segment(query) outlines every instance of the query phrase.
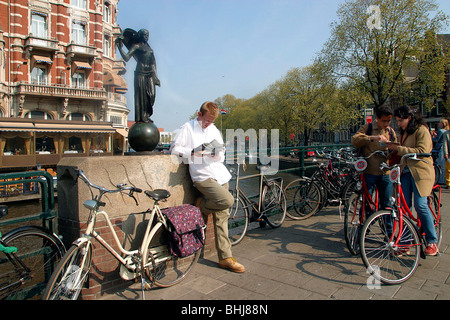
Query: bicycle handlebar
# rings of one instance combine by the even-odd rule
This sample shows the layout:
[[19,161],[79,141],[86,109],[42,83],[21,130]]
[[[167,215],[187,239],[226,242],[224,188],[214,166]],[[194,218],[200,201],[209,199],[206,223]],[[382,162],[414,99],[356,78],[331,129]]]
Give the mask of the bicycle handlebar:
[[126,186],[126,184],[120,184],[116,185],[117,189],[113,190],[108,189],[104,187],[98,186],[94,184],[89,180],[81,169],[76,169],[77,172],[79,177],[87,184],[92,187],[99,190],[100,192],[105,193],[114,193],[122,191],[130,191],[130,195],[131,197],[133,192],[142,193],[142,189],[131,186]]
[[[418,157],[430,157],[433,155],[430,153],[410,153],[402,156],[401,158],[400,164],[403,158],[409,158],[410,160],[421,161],[428,163],[426,160],[417,158]],[[382,170],[384,169],[391,170],[394,168],[399,166],[400,165],[399,163],[391,166],[387,165],[384,161],[382,164],[381,162],[380,169]]]

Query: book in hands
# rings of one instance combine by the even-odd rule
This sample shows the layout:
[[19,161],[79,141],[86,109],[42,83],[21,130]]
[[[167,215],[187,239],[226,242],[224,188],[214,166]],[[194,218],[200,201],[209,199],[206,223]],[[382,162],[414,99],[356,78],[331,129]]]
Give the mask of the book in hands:
[[224,149],[224,145],[220,143],[216,140],[214,138],[214,140],[208,143],[205,143],[198,147],[194,148],[193,153],[198,151],[202,151],[202,155],[210,156],[214,156]]

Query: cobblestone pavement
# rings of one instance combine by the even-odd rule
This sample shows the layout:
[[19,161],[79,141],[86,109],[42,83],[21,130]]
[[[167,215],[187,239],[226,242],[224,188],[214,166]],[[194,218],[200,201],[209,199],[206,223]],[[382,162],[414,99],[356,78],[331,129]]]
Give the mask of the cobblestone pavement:
[[[449,235],[450,218],[450,189],[442,189],[442,224],[443,236],[440,256],[420,259],[420,264],[412,278],[400,285],[384,285],[372,287],[366,284],[372,283],[360,257],[351,255],[347,250],[343,236],[343,223],[337,207],[327,207],[316,215],[304,221],[294,221],[287,218],[282,227],[273,230],[269,227],[252,229],[240,244],[232,248],[235,258],[246,267],[247,271],[242,274],[237,274],[218,268],[216,255],[202,258],[189,276],[182,283],[170,288],[155,288],[145,292],[146,300],[237,300],[243,302],[249,300],[332,300],[450,300],[450,239]],[[140,284],[132,284],[129,288],[103,296],[107,300],[130,300],[141,299]]]

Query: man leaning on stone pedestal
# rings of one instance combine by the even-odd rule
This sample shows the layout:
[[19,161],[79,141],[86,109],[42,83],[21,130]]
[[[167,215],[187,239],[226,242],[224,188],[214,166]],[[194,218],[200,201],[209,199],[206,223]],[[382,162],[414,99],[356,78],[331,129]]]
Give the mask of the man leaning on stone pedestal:
[[224,147],[211,150],[205,149],[205,145],[211,144],[224,146],[223,139],[220,132],[214,124],[219,114],[219,108],[214,102],[204,102],[198,113],[198,117],[184,124],[173,141],[170,150],[172,155],[179,156],[187,160],[189,164],[189,171],[195,187],[203,196],[197,199],[195,205],[199,207],[205,219],[210,213],[213,217],[215,237],[215,243],[218,254],[219,262],[219,267],[227,269],[231,271],[240,273],[245,272],[245,267],[239,263],[232,257],[231,244],[228,234],[228,223],[229,209],[233,204],[234,199],[228,190],[228,185],[231,175],[224,164]]

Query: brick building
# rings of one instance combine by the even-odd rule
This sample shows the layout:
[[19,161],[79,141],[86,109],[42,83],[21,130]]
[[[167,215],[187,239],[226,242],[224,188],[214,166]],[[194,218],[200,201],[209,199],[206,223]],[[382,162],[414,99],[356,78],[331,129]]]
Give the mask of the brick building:
[[121,154],[125,148],[128,111],[124,94],[127,90],[127,85],[120,74],[124,69],[123,60],[117,58],[114,41],[121,31],[117,24],[117,5],[120,0],[11,0],[0,2],[0,169],[4,171],[13,168],[31,168],[39,163],[42,167],[55,166],[62,157],[71,156],[104,155]]

